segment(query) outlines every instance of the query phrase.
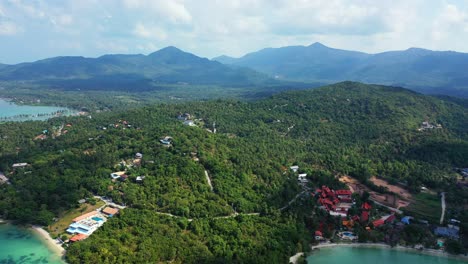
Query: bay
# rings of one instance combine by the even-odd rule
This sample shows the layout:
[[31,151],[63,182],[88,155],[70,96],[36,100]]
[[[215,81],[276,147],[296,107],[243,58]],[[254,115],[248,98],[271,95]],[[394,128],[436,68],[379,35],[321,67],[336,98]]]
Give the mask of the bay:
[[45,120],[57,116],[58,111],[62,115],[70,115],[77,112],[63,107],[47,106],[41,106],[19,105],[15,104],[12,102],[2,99],[0,99],[0,121],[15,121],[38,120]]
[[308,264],[342,263],[351,264],[376,263],[381,264],[392,264],[396,263],[401,264],[449,264],[468,263],[462,260],[440,256],[435,256],[414,252],[400,250],[381,248],[344,247],[338,247],[322,248],[318,251],[314,251],[307,259]]
[[44,241],[30,229],[18,227],[10,224],[0,224],[0,263],[22,263],[26,264],[33,263],[48,263],[55,264],[64,263],[61,257],[48,248]]

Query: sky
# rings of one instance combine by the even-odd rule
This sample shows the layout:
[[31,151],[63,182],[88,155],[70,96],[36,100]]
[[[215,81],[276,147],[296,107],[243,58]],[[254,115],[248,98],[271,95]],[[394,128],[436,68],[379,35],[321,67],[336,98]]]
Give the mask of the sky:
[[105,54],[147,54],[168,46],[174,46],[202,57],[211,58],[222,54],[237,57],[267,47],[278,47],[294,45],[309,45],[315,42],[320,42],[330,47],[374,53],[391,50],[402,50],[412,47],[418,47],[436,50],[451,50],[468,52],[468,0],[240,0],[0,0],[0,63],[10,64],[58,56],[76,56],[95,57]]

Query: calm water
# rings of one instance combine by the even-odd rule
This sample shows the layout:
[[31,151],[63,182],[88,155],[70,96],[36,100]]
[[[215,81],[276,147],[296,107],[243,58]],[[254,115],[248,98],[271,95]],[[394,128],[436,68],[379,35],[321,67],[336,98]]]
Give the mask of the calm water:
[[373,248],[362,248],[340,247],[333,248],[322,248],[319,252],[315,252],[306,259],[309,264],[331,264],[335,263],[340,264],[404,264],[449,264],[468,263],[461,260],[452,259],[421,254],[396,250]]
[[0,121],[14,121],[37,120],[45,120],[49,118],[54,117],[57,111],[66,111],[62,114],[69,115],[75,112],[71,110],[66,108],[61,107],[45,106],[37,106],[17,105],[13,103],[0,99]]
[[16,226],[4,224],[0,224],[0,263],[22,263],[26,264],[33,263],[64,263],[59,256],[53,253],[31,230],[16,227]]

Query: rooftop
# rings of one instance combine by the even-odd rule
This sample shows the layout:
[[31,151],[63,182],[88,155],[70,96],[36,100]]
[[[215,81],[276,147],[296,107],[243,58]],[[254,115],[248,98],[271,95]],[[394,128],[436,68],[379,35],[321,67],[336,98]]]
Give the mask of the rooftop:
[[106,208],[102,210],[103,213],[109,215],[114,215],[118,213],[119,211],[119,209],[114,208],[110,207],[106,207]]

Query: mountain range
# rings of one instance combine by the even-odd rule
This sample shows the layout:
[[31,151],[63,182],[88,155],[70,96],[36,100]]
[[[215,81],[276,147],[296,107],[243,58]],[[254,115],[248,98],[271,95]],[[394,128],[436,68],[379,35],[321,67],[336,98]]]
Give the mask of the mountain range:
[[123,90],[131,92],[153,90],[169,85],[197,85],[241,88],[253,93],[265,93],[290,89],[300,89],[348,80],[361,82],[405,87],[419,92],[464,97],[468,97],[468,54],[449,51],[433,51],[416,48],[400,51],[393,51],[375,54],[335,49],[319,43],[315,43],[309,46],[293,46],[278,48],[269,48],[248,54],[240,58],[222,56],[212,59],[202,58],[174,47],[167,47],[147,55],[138,54],[134,55],[113,54],[94,58],[87,58],[79,56],[64,56],[13,65],[0,64],[0,82],[14,84],[28,85],[38,89],[45,88],[91,90]]
[[88,58],[77,56],[56,57],[28,63],[22,63],[14,65],[0,65],[0,81],[18,81],[50,87],[90,89],[129,89],[129,85],[134,91],[150,89],[162,84],[185,84],[204,85],[239,86],[273,83],[275,81],[264,74],[245,68],[233,68],[220,63],[185,52],[173,47],[167,47],[147,55],[106,55],[96,58]]
[[313,81],[317,82],[332,83],[347,80],[396,86],[401,86],[425,93],[443,94],[468,97],[468,54],[450,51],[434,51],[417,48],[412,48],[401,51],[392,51],[374,54],[330,48],[320,43],[315,43],[309,46],[292,46],[277,48],[268,48],[255,52],[249,53],[242,57],[236,58],[222,56],[212,59],[223,63],[235,66],[248,67],[252,69],[269,75],[277,79],[283,79],[307,82]]

